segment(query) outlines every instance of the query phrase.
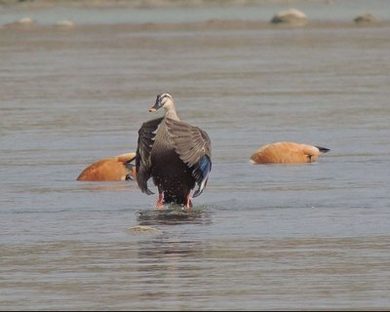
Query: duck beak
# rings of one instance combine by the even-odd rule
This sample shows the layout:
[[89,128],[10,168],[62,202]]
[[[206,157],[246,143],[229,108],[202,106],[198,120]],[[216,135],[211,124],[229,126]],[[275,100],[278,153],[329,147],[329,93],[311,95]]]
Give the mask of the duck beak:
[[149,108],[149,112],[155,112],[161,108],[162,104],[161,105],[161,100],[160,96],[157,96],[155,103]]

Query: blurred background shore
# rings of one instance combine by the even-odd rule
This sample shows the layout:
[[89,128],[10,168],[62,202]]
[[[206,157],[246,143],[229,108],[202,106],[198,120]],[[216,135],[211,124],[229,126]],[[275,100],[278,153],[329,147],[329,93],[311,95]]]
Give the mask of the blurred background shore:
[[[341,22],[343,25],[368,24],[387,23],[390,19],[390,2],[385,0],[258,0],[138,0],[18,0],[0,0],[0,27],[8,24],[39,25],[47,25],[60,24],[67,25],[130,24],[180,24],[201,23],[201,26],[214,28],[227,27],[241,28],[262,27],[269,24],[279,12],[295,9],[306,19],[298,26],[313,25],[339,26]],[[280,23],[287,26],[289,23]]]
[[188,6],[211,6],[216,5],[221,6],[240,5],[238,6],[247,5],[276,4],[293,5],[299,3],[318,3],[333,4],[341,1],[339,0],[0,0],[0,5],[7,6],[11,6],[15,5],[20,6],[29,6],[40,7],[60,5],[63,6],[91,6],[102,7],[109,6],[146,7],[157,7]]

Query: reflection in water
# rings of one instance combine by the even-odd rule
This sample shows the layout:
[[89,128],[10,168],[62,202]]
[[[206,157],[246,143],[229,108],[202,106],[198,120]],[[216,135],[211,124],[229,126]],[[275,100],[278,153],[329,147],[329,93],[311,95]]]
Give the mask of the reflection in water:
[[179,205],[170,204],[164,209],[148,209],[137,211],[137,220],[139,225],[132,228],[137,228],[142,227],[147,229],[146,233],[151,234],[154,236],[147,235],[142,239],[137,240],[137,262],[136,269],[141,279],[139,284],[140,290],[138,300],[141,301],[147,300],[160,301],[162,305],[172,302],[180,302],[184,300],[180,307],[186,307],[186,299],[194,286],[204,273],[204,258],[207,254],[207,240],[199,239],[195,236],[190,236],[181,234],[175,235],[176,225],[188,225],[192,224],[196,226],[207,225],[211,225],[211,218],[206,206],[198,206],[189,210]]
[[196,224],[210,224],[211,222],[210,216],[208,211],[203,207],[192,208],[190,211],[185,208],[177,205],[170,205],[164,209],[154,209],[142,210],[138,211],[137,216],[137,220],[140,225],[149,225],[164,224],[168,225],[181,224],[191,223]]
[[126,181],[104,182],[98,181],[100,182],[77,182],[77,185],[80,190],[93,191],[127,191],[131,188],[132,189],[136,187],[131,185],[133,182]]
[[174,262],[188,258],[190,261],[194,261],[204,254],[203,250],[204,250],[203,242],[199,240],[190,240],[187,238],[182,239],[180,238],[173,238],[165,233],[158,236],[150,240],[141,240],[137,242],[138,246],[138,258],[142,264],[158,263],[162,265],[167,264],[174,264]]
[[142,279],[141,284],[142,290],[139,294],[139,300],[157,300],[163,305],[168,303],[181,302],[181,307],[191,307],[186,302],[190,297],[191,292],[195,291],[194,284],[199,284],[199,280],[204,276],[204,262],[203,258],[207,253],[207,243],[200,240],[193,240],[186,238],[172,237],[166,233],[149,240],[138,241],[137,273]]

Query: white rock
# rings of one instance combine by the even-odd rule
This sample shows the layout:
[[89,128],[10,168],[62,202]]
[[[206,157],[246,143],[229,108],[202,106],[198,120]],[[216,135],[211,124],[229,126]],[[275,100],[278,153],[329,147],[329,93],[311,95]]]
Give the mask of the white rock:
[[69,20],[59,20],[61,21],[57,21],[55,24],[56,26],[63,27],[74,27],[75,25],[75,23],[73,21]]
[[16,21],[17,24],[22,24],[24,25],[36,23],[35,22],[31,17],[25,17],[23,18],[22,18]]
[[282,23],[294,25],[305,25],[307,22],[307,17],[303,12],[292,8],[287,10],[278,12],[271,20],[271,23],[277,24]]

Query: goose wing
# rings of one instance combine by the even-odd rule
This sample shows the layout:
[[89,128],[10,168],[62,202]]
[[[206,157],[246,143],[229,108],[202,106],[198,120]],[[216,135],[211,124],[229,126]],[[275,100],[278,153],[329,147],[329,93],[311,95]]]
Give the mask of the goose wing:
[[150,157],[157,129],[163,119],[163,117],[144,122],[138,132],[138,138],[136,156],[136,177],[137,183],[141,190],[145,193],[149,195],[154,193],[148,188],[147,182],[151,175],[151,168],[152,166]]
[[168,133],[176,152],[184,163],[192,170],[192,174],[198,186],[197,190],[194,192],[193,197],[200,195],[203,191],[207,183],[212,164],[211,159],[211,142],[207,133],[198,127],[195,127],[185,122],[167,118],[166,122]]

